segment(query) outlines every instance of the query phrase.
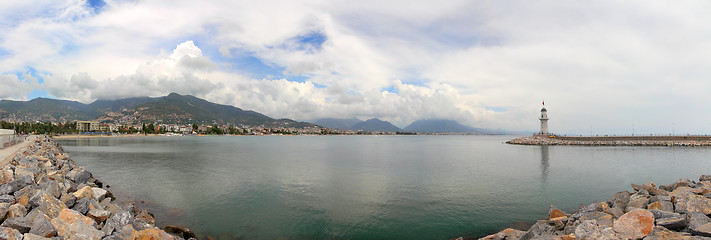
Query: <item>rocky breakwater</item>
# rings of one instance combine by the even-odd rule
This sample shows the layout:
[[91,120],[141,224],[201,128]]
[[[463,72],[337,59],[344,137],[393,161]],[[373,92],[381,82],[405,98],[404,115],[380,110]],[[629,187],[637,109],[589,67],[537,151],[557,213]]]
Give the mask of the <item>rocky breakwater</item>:
[[597,137],[593,138],[575,137],[558,137],[533,136],[517,138],[507,141],[508,144],[527,145],[573,145],[596,146],[679,146],[683,147],[706,146],[711,146],[711,141],[705,140],[684,140],[668,139],[670,140],[646,139],[642,138],[638,139],[625,139],[621,137]]
[[711,175],[702,175],[697,182],[686,179],[678,180],[674,184],[658,186],[653,183],[648,183],[641,185],[632,184],[633,192],[623,191],[615,194],[607,200],[581,207],[573,213],[566,213],[552,205],[549,211],[548,219],[538,221],[526,231],[521,231],[509,228],[498,233],[481,238],[486,240],[499,239],[641,239],[649,240],[664,239],[711,239],[711,179]]
[[55,142],[45,137],[41,137],[17,154],[9,164],[0,169],[0,239],[23,239],[27,240],[44,239],[188,239],[196,237],[187,228],[168,226],[163,230],[156,227],[154,218],[151,214],[134,206],[131,202],[121,203],[115,202],[114,196],[100,180],[94,178],[90,172],[74,163]]

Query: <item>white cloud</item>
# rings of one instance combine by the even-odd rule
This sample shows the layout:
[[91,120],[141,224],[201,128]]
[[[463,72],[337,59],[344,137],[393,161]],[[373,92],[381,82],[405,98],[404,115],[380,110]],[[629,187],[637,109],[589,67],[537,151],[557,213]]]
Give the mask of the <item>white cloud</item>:
[[0,75],[0,87],[0,99],[10,99],[23,100],[27,98],[27,94],[31,93],[33,88],[37,86],[35,78],[29,75],[29,73],[25,73],[21,79],[14,75]]
[[[711,53],[710,17],[704,10],[710,7],[708,1],[687,1],[676,3],[661,1],[596,1],[583,4],[554,1],[451,1],[444,3],[436,1],[261,1],[257,2],[223,1],[203,2],[150,0],[110,2],[96,15],[81,0],[57,4],[48,0],[0,5],[0,29],[7,34],[0,35],[0,71],[5,82],[16,84],[24,90],[12,92],[12,96],[0,89],[0,97],[23,98],[36,87],[23,78],[12,78],[16,72],[25,72],[30,67],[43,72],[44,87],[52,96],[89,101],[94,99],[163,95],[173,91],[264,113],[271,116],[304,119],[319,117],[378,117],[403,126],[414,120],[426,118],[450,118],[478,127],[536,130],[540,100],[548,100],[552,131],[587,133],[591,125],[603,132],[623,132],[635,124],[638,133],[660,131],[673,122],[681,132],[707,133],[711,114],[706,110],[711,90],[711,63],[706,59]],[[249,68],[230,61],[246,54],[284,71],[285,77],[251,77]],[[323,35],[324,43],[315,47],[298,41],[309,34]],[[396,89],[396,94],[382,89]]]

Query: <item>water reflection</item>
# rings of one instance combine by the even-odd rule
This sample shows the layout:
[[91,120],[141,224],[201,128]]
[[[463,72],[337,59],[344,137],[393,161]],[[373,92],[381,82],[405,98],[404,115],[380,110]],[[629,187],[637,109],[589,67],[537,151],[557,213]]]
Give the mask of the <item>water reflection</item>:
[[539,147],[541,147],[541,162],[540,166],[541,170],[541,176],[544,181],[547,180],[548,176],[549,168],[549,146],[545,145]]

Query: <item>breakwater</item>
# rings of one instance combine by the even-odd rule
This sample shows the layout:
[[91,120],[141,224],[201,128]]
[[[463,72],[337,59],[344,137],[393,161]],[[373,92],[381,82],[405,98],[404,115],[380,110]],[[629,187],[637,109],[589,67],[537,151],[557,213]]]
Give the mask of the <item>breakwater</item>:
[[0,169],[0,239],[42,239],[56,237],[67,239],[188,239],[197,237],[185,227],[167,226],[163,229],[157,228],[152,214],[138,208],[131,202],[118,203],[106,185],[81,166],[76,165],[58,145],[47,137],[39,137],[13,157],[12,161]]
[[691,146],[711,146],[711,136],[620,136],[582,137],[547,135],[533,135],[535,136],[517,138],[507,141],[508,144],[531,145],[578,145],[601,146]]
[[685,179],[679,180],[671,184],[658,186],[652,182],[641,185],[632,184],[633,192],[623,191],[615,194],[605,201],[582,206],[576,212],[566,213],[552,205],[549,211],[548,218],[537,222],[526,231],[517,230],[509,228],[497,233],[481,238],[486,240],[501,239],[641,239],[649,240],[658,239],[711,239],[711,219],[707,216],[711,214],[711,175],[701,175],[698,182]]

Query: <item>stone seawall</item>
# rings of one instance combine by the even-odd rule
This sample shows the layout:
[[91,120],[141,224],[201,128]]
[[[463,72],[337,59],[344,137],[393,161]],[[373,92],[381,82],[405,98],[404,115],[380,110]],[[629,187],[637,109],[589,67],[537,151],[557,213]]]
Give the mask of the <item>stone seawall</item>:
[[47,137],[39,137],[18,153],[11,162],[0,169],[0,239],[23,239],[27,240],[44,239],[193,239],[197,237],[185,227],[166,226],[163,230],[156,227],[153,215],[135,206],[132,202],[118,203],[105,185],[84,168],[75,164],[59,146]]
[[581,207],[573,213],[567,213],[551,205],[547,219],[538,221],[526,231],[517,230],[509,228],[494,234],[479,239],[492,240],[512,239],[516,240],[541,239],[642,239],[646,240],[669,239],[706,239],[711,240],[711,212],[711,175],[701,175],[698,182],[685,179],[679,180],[671,184],[659,186],[651,182],[641,185],[632,184],[633,192],[624,191],[616,193],[607,200]]
[[518,138],[507,141],[508,144],[531,145],[577,145],[600,146],[711,146],[711,136],[615,136],[593,137],[546,136],[535,135],[535,136]]

